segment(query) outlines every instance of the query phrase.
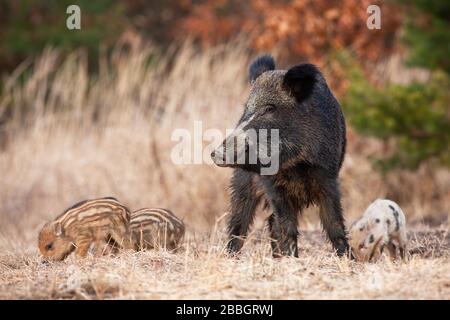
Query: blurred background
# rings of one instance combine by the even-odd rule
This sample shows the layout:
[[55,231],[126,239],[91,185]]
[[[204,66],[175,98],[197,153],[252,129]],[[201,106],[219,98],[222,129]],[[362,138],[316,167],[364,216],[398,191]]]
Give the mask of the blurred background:
[[[191,230],[210,230],[217,219],[228,211],[228,186],[231,170],[207,165],[174,165],[169,158],[175,142],[170,139],[175,128],[193,129],[194,121],[202,121],[204,128],[233,128],[241,113],[248,92],[247,71],[249,62],[260,53],[269,52],[275,56],[280,69],[309,60],[320,67],[343,108],[348,126],[348,150],[341,174],[344,210],[349,224],[377,197],[388,197],[403,206],[410,226],[417,223],[435,226],[448,222],[450,205],[450,2],[435,0],[390,1],[342,0],[253,0],[245,1],[223,0],[114,1],[108,0],[0,0],[0,248],[34,245],[39,228],[67,207],[82,199],[110,195],[115,196],[134,209],[146,206],[168,207],[183,218]],[[77,4],[81,10],[81,30],[69,30],[66,26],[67,6]],[[369,30],[366,25],[368,5],[378,5],[381,10],[381,29]],[[301,228],[318,228],[316,209],[307,209],[301,220]]]

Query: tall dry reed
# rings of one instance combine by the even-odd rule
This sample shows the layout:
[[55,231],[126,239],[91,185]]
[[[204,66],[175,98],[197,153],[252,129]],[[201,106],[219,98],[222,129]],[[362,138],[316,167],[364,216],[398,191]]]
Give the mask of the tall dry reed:
[[[57,50],[48,49],[34,61],[26,61],[4,80],[0,98],[0,114],[7,114],[9,121],[1,133],[3,142],[0,157],[0,248],[34,247],[38,230],[45,221],[52,218],[68,206],[82,199],[111,195],[118,198],[134,209],[146,206],[167,207],[183,218],[190,230],[205,230],[212,226],[216,218],[224,214],[228,207],[228,182],[232,170],[218,168],[210,164],[176,165],[170,158],[172,149],[178,142],[171,139],[174,129],[186,128],[194,135],[194,121],[202,121],[203,129],[217,128],[223,131],[234,126],[241,113],[248,90],[246,79],[249,59],[248,51],[240,41],[200,52],[188,43],[163,55],[159,51],[137,39],[121,44],[109,55],[104,54],[100,57],[98,74],[88,73],[87,57],[83,51],[77,51],[64,58]],[[376,197],[390,196],[400,201],[409,217],[421,219],[428,216],[447,217],[449,208],[450,182],[448,171],[430,173],[426,170],[383,177],[373,170],[367,157],[382,150],[378,142],[353,136],[349,137],[349,149],[341,175],[346,216],[350,222]],[[318,224],[314,208],[304,214],[302,226],[316,228]],[[256,227],[263,226],[260,220]]]

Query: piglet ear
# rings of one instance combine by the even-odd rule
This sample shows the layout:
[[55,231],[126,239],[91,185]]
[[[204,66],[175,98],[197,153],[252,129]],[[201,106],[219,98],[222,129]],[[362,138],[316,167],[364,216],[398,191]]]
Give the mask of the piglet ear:
[[261,56],[256,59],[250,64],[249,71],[249,79],[250,83],[252,83],[263,73],[267,71],[274,70],[275,68],[275,62],[272,56],[268,54],[266,54]]
[[313,64],[304,63],[293,67],[287,71],[284,77],[283,81],[283,85],[296,99],[300,103],[305,100],[310,96],[312,92],[318,76],[320,73],[319,69]]
[[54,227],[55,229],[55,235],[58,236],[62,236],[64,233],[61,223],[56,223]]

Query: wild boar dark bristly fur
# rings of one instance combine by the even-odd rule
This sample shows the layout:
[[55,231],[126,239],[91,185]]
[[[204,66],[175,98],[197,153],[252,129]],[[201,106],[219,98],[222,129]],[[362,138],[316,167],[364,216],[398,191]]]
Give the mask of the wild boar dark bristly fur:
[[298,216],[303,209],[313,204],[319,206],[322,226],[338,255],[344,255],[348,250],[348,246],[341,205],[341,198],[338,180],[338,174],[344,158],[346,143],[345,121],[339,104],[330,90],[322,74],[316,66],[306,63],[295,66],[288,70],[275,70],[275,62],[271,56],[265,55],[253,61],[249,69],[249,79],[252,86],[243,114],[237,126],[244,131],[251,129],[279,129],[279,171],[272,175],[260,175],[261,164],[225,164],[221,162],[227,152],[239,152],[236,148],[226,149],[226,141],[211,154],[216,164],[235,168],[231,183],[231,214],[228,226],[229,237],[228,250],[233,253],[240,251],[245,237],[254,219],[255,210],[262,199],[272,213],[268,220],[272,241],[273,256],[288,255],[298,256],[297,240],[298,234],[297,226]]

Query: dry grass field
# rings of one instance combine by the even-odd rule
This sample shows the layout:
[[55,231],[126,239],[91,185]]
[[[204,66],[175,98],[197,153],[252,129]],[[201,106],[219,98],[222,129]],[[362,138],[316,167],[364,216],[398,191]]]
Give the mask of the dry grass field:
[[81,261],[71,257],[64,262],[44,263],[36,252],[24,253],[3,253],[0,257],[0,299],[221,299],[450,299],[450,236],[447,229],[410,231],[410,249],[411,255],[408,262],[392,262],[387,256],[375,263],[357,263],[345,258],[339,258],[333,254],[322,233],[318,231],[303,231],[300,242],[301,248],[300,258],[272,259],[270,252],[270,246],[266,237],[255,236],[246,246],[242,256],[238,259],[229,258],[224,253],[224,241],[213,236],[195,239],[191,236],[181,252],[174,254],[165,251],[125,252],[116,257],[89,257]]
[[[26,62],[6,79],[0,98],[0,114],[7,111],[12,119],[0,137],[0,299],[168,299],[229,299],[246,298],[285,299],[372,299],[450,299],[450,243],[448,222],[450,203],[450,171],[442,169],[437,170],[422,166],[417,172],[395,171],[383,177],[372,168],[369,158],[383,149],[381,142],[357,136],[350,130],[348,134],[349,148],[341,174],[344,212],[349,225],[376,197],[388,197],[398,202],[406,212],[410,239],[410,260],[404,263],[393,262],[386,258],[374,263],[357,263],[335,256],[320,229],[315,208],[308,209],[300,219],[300,258],[272,259],[261,214],[240,259],[229,258],[224,254],[226,213],[228,209],[228,183],[231,171],[210,164],[176,165],[170,159],[171,150],[177,142],[170,139],[174,129],[185,128],[193,132],[194,121],[202,121],[203,128],[232,128],[238,119],[248,90],[246,80],[249,57],[242,45],[235,43],[198,53],[188,45],[173,51],[171,60],[161,56],[135,38],[125,49],[119,46],[109,59],[101,58],[99,75],[90,76],[84,52],[76,52],[63,60],[55,50],[48,50],[32,64]],[[188,231],[184,247],[176,255],[164,251],[124,252],[115,257],[89,257],[81,262],[70,256],[65,262],[44,263],[37,251],[37,235],[43,224],[80,199],[112,195],[134,209],[146,206],[167,207],[185,220]],[[22,74],[29,75],[24,82]]]

